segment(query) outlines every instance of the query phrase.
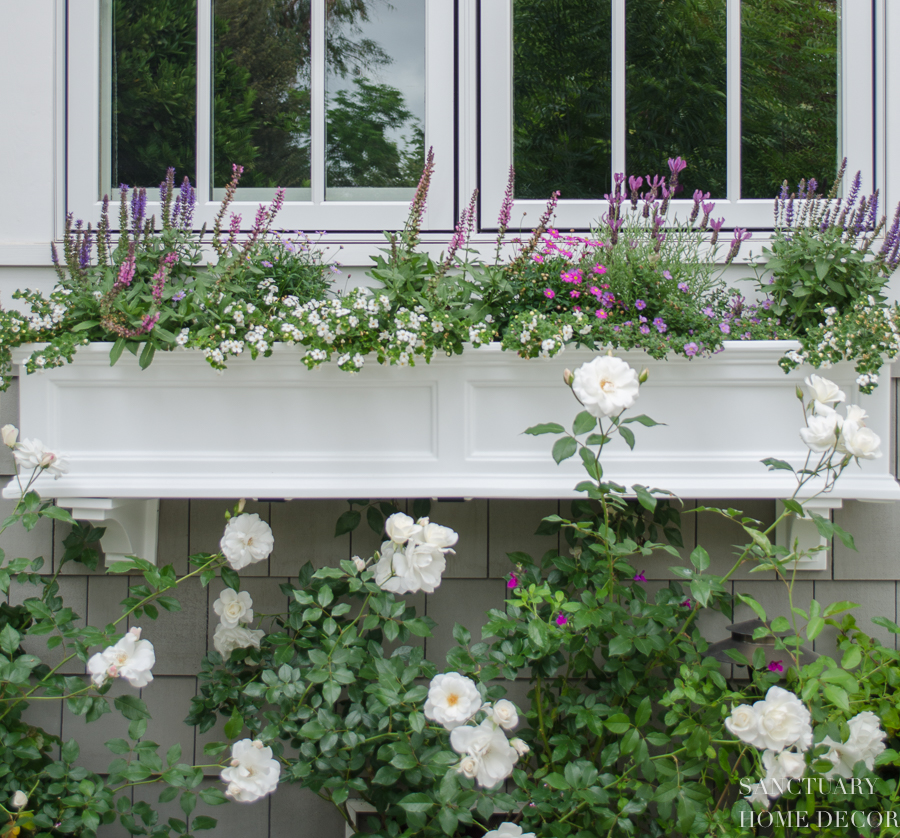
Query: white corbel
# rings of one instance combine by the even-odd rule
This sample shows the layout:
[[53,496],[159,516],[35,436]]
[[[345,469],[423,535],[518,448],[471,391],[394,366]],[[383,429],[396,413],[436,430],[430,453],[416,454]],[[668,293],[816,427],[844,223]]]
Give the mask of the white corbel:
[[105,554],[107,565],[128,560],[128,556],[137,556],[156,565],[157,558],[159,499],[97,498],[58,498],[56,502],[59,507],[69,509],[76,520],[84,520],[106,528],[100,542]]

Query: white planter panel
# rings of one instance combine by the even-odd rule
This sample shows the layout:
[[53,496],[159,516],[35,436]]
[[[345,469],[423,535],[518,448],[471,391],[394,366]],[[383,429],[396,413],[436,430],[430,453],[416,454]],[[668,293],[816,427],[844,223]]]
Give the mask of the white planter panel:
[[[271,498],[328,497],[572,497],[583,474],[578,457],[557,467],[550,455],[553,437],[521,434],[530,425],[554,421],[569,425],[580,408],[561,376],[597,353],[572,349],[549,361],[524,360],[493,345],[406,369],[369,363],[355,376],[328,365],[309,372],[299,361],[303,350],[280,345],[269,359],[234,358],[222,375],[211,369],[198,351],[161,352],[144,372],[128,352],[111,368],[106,343],[81,348],[73,365],[20,377],[21,435],[40,439],[69,458],[71,472],[57,481],[40,480],[42,494],[69,498],[267,497]],[[618,438],[608,447],[603,460],[606,477],[628,486],[637,483],[666,489],[686,498],[784,497],[795,487],[789,472],[768,472],[759,460],[772,456],[801,465],[807,452],[799,437],[803,414],[793,391],[808,371],[785,375],[775,362],[792,345],[785,342],[728,342],[724,351],[709,359],[655,361],[639,351],[618,354],[638,369],[646,365],[651,373],[634,410],[666,424],[652,429],[632,424],[637,440],[634,453]],[[847,469],[831,498],[900,499],[900,489],[889,471],[890,453]],[[890,435],[890,389],[887,377],[872,396],[859,396],[851,364],[827,371],[854,402],[864,405],[887,450]],[[14,357],[21,364],[28,354],[20,349]]]

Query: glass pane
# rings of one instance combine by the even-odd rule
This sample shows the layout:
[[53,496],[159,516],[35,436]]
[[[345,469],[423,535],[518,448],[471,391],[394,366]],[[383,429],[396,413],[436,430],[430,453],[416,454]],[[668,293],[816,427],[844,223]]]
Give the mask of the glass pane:
[[516,172],[515,193],[517,198],[546,200],[554,190],[560,190],[562,199],[600,198],[611,190],[611,0],[514,0],[514,165]]
[[102,88],[103,115],[102,154],[102,191],[111,194],[122,182],[131,186],[156,187],[165,179],[167,167],[175,167],[178,180],[186,175],[196,182],[195,133],[196,99],[196,33],[197,17],[195,0],[103,0],[101,40],[104,46]]
[[801,178],[817,178],[820,192],[827,192],[833,182],[838,162],[838,41],[840,8],[837,0],[741,0],[742,88],[742,198],[773,199],[786,177],[794,189]]
[[413,197],[424,163],[425,74],[425,3],[421,0],[358,0],[329,3],[326,30],[326,199],[331,200],[387,200],[408,201]]
[[679,199],[690,198],[697,188],[721,199],[726,192],[726,0],[626,0],[626,168],[631,175],[669,175],[667,159],[681,156],[689,165],[679,177]]
[[214,5],[213,156],[213,189],[223,189],[230,181],[234,162],[245,167],[239,197],[243,200],[271,200],[275,186],[286,187],[288,200],[310,200],[310,0],[216,0]]

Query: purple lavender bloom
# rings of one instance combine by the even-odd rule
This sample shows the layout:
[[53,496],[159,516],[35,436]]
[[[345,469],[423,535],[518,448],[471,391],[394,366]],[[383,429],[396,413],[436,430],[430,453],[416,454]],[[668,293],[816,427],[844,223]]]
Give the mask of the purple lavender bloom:
[[684,345],[684,350],[685,354],[689,357],[695,356],[699,350],[698,345],[694,342],[690,342]]
[[678,174],[687,167],[687,163],[680,157],[668,158],[668,166],[673,178],[677,178]]
[[622,192],[622,187],[625,181],[625,173],[614,173],[615,192],[616,196],[620,196]]
[[87,234],[84,238],[79,254],[79,266],[81,269],[85,269],[89,266],[93,241],[90,234],[90,228]]
[[173,302],[177,302],[183,300],[187,294],[184,290],[180,290],[173,295],[171,299]]
[[808,182],[808,186],[807,197],[815,197],[818,184],[816,178],[810,178]]
[[713,231],[710,240],[710,245],[715,246],[721,229],[725,220],[724,218],[714,219],[710,220],[709,225],[710,229]]

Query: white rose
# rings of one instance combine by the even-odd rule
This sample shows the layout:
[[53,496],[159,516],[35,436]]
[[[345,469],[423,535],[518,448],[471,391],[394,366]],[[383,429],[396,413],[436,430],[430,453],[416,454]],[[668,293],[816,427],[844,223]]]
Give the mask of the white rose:
[[258,513],[244,513],[231,518],[228,522],[219,546],[231,567],[237,571],[250,564],[265,560],[270,554],[274,545],[274,539],[269,525],[260,519]]
[[273,792],[277,787],[280,775],[280,764],[275,760],[271,749],[258,740],[243,739],[234,743],[232,747],[232,758],[228,767],[224,768],[221,773],[221,779],[227,784],[226,795],[239,802],[253,802]]
[[510,740],[510,744],[516,751],[519,756],[520,757],[524,756],[530,752],[530,747],[521,738],[514,738]]
[[572,386],[573,393],[592,415],[599,418],[618,414],[634,404],[639,394],[639,382],[637,372],[621,359],[610,356],[600,356],[584,364],[575,371]]
[[492,788],[507,779],[512,773],[519,754],[509,743],[505,735],[489,718],[477,726],[460,726],[451,731],[450,737],[451,745],[457,753],[475,757],[479,763],[476,775],[476,782],[484,788]]
[[744,798],[752,805],[754,803],[760,803],[767,809],[769,809],[771,802],[763,784],[761,783],[756,783],[751,786],[751,793]]
[[779,752],[797,743],[802,747],[812,740],[809,711],[794,694],[774,685],[768,690],[765,700],[755,702],[753,706],[757,716],[758,736],[756,746],[761,748]]
[[411,537],[416,536],[421,532],[422,528],[409,516],[403,513],[398,512],[388,517],[385,522],[385,531],[389,539],[397,544],[402,545],[406,543]]
[[733,708],[731,715],[725,721],[725,726],[736,738],[756,747],[759,740],[758,719],[756,712],[752,706],[744,704]]
[[459,537],[457,533],[450,528],[433,523],[432,524],[427,517],[419,519],[417,523],[422,527],[422,532],[417,538],[418,541],[444,549],[453,547],[457,542]]
[[379,587],[384,588],[385,583],[390,579],[393,573],[393,558],[395,550],[395,546],[393,542],[388,541],[383,543],[378,562],[375,567],[375,582]]
[[361,572],[365,570],[367,565],[366,561],[358,556],[353,556],[352,561],[357,571]]
[[13,449],[14,456],[20,468],[27,471],[38,469],[45,470],[57,479],[68,471],[68,465],[62,457],[48,450],[40,440],[25,439]]
[[213,605],[214,612],[220,617],[222,625],[229,628],[235,627],[242,623],[250,623],[253,619],[252,598],[247,591],[236,592],[230,588],[225,588]]
[[830,761],[833,767],[825,773],[825,778],[832,779],[837,775],[850,779],[853,775],[853,769],[856,763],[863,760],[862,754],[849,744],[839,743],[827,736],[819,744],[827,745],[829,749],[821,758]]
[[771,750],[765,750],[762,755],[762,762],[767,773],[766,780],[775,779],[781,780],[790,779],[801,779],[806,771],[806,763],[804,757],[800,754],[785,750],[777,754]]
[[827,452],[837,445],[838,429],[838,419],[837,414],[831,415],[813,415],[808,418],[808,426],[801,429],[800,434],[803,441],[812,451],[819,453]]
[[136,627],[131,629],[117,643],[94,655],[89,660],[87,666],[93,682],[97,687],[102,687],[109,678],[123,677],[132,687],[141,688],[147,686],[153,679],[151,670],[155,662],[155,654],[153,646],[149,641],[140,639],[141,629]]
[[503,822],[496,830],[492,830],[486,833],[482,838],[535,838],[535,833],[523,833],[522,828],[509,822]]
[[455,672],[436,675],[431,681],[424,709],[425,716],[451,730],[463,724],[475,715],[482,706],[482,698],[474,682],[470,679]]
[[883,752],[886,747],[884,741],[887,735],[881,728],[879,718],[872,711],[864,711],[848,721],[850,734],[847,745],[856,749],[860,754],[869,770],[873,770],[875,758]]
[[394,551],[392,562],[393,576],[380,585],[381,588],[398,594],[424,592],[432,594],[441,582],[441,575],[447,566],[443,551],[439,548],[428,544],[421,544],[409,540],[404,551]]
[[849,454],[859,459],[876,459],[882,456],[880,449],[881,441],[877,434],[868,428],[857,424],[856,422],[847,421],[843,423],[837,448],[839,452]]
[[841,402],[845,401],[845,395],[834,382],[814,374],[805,378],[805,383],[810,389],[812,398],[817,401],[827,404]]
[[846,410],[847,415],[846,420],[862,427],[866,425],[864,420],[868,418],[867,412],[861,407],[857,405],[847,405]]
[[479,761],[474,756],[465,756],[458,765],[457,772],[470,779],[475,779],[479,769]]
[[493,705],[491,720],[505,730],[513,730],[518,724],[518,717],[515,705],[511,702],[505,699],[501,699]]
[[28,802],[28,797],[23,791],[17,790],[13,795],[11,799],[11,807],[17,810],[20,810],[26,806]]
[[214,648],[222,656],[224,660],[228,660],[235,649],[252,648],[259,649],[261,640],[264,636],[264,631],[248,629],[242,626],[227,627],[221,622],[216,629],[213,639]]
[[8,424],[0,428],[0,438],[2,438],[2,443],[11,449],[15,447],[19,433],[17,428],[10,424]]

